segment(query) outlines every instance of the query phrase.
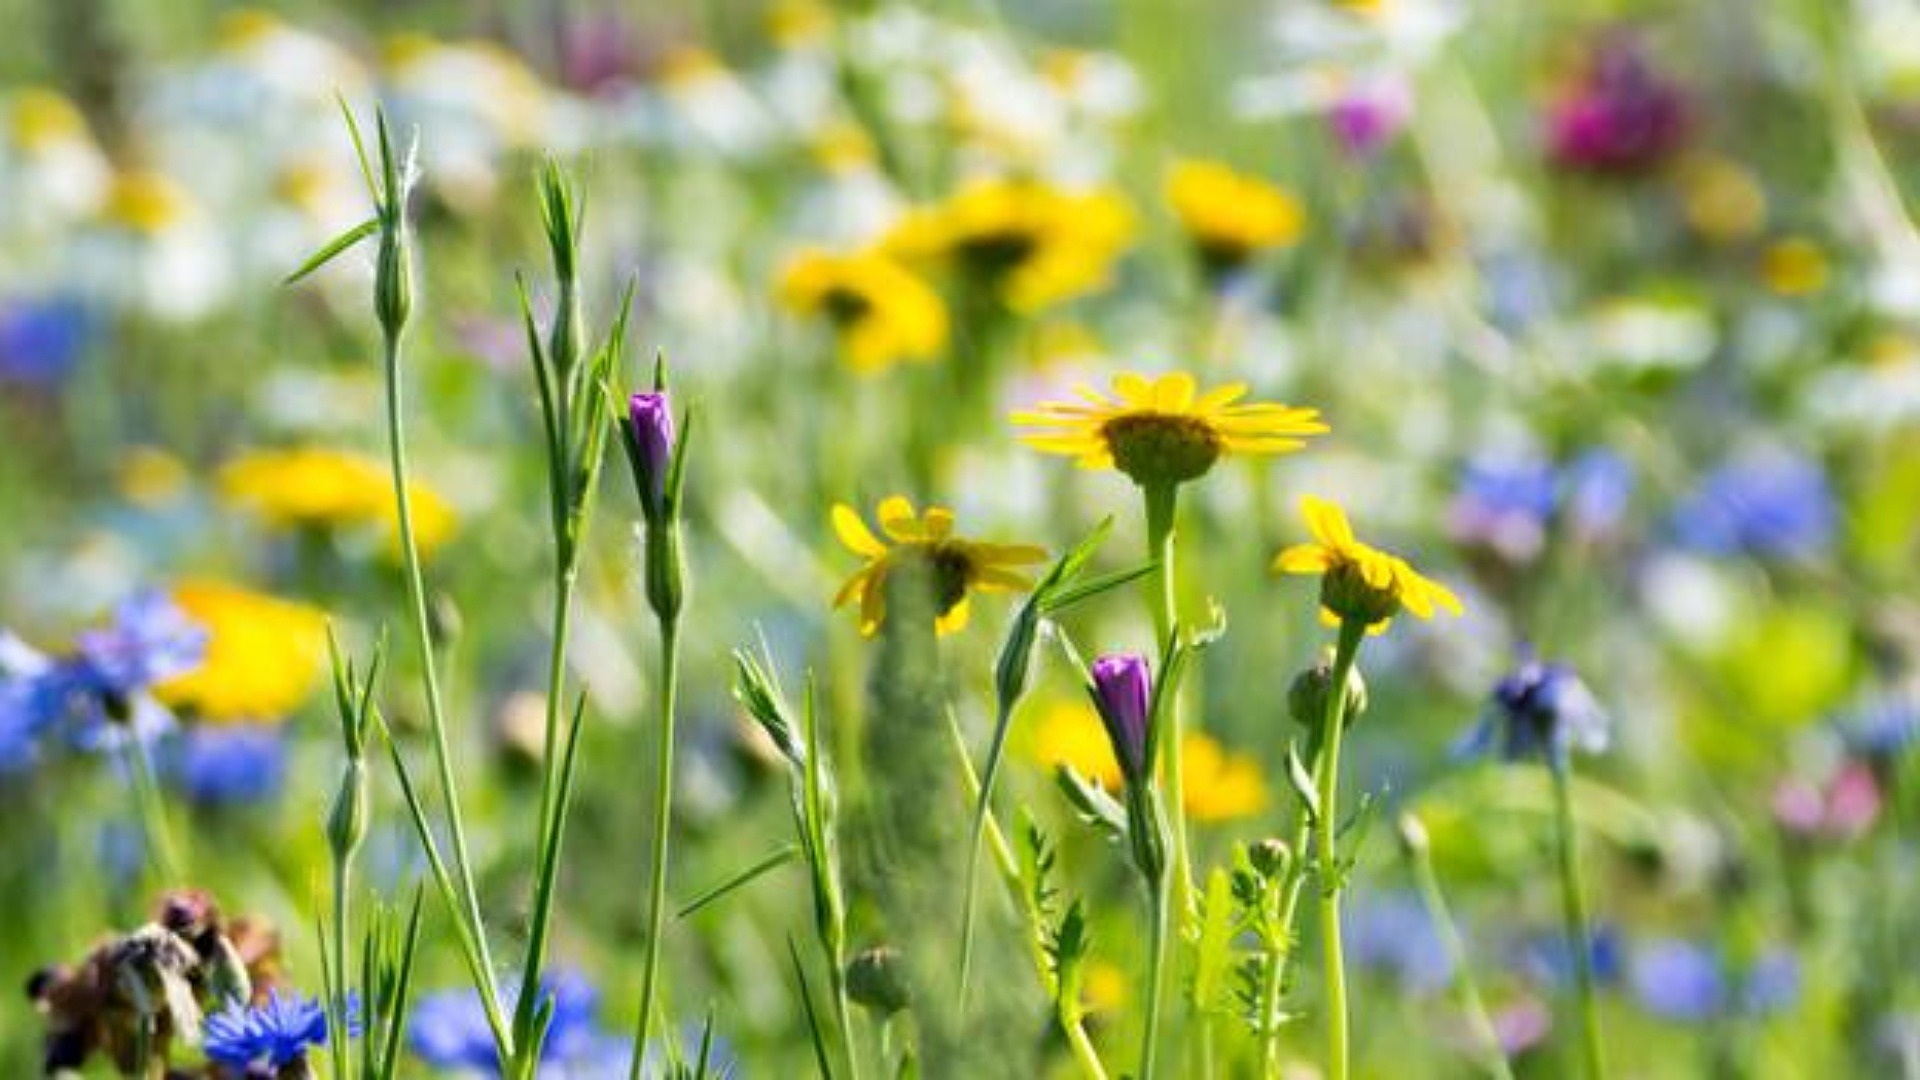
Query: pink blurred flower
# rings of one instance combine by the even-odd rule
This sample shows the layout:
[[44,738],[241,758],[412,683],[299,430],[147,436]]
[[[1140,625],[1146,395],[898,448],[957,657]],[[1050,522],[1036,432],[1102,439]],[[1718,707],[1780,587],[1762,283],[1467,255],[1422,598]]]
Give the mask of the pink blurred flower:
[[1784,779],[1775,789],[1771,806],[1775,819],[1788,833],[1803,839],[1851,840],[1865,833],[1878,817],[1883,799],[1871,769],[1860,762],[1849,762],[1823,788],[1799,779]]
[[1412,106],[1411,94],[1405,82],[1395,77],[1383,76],[1358,81],[1328,107],[1326,118],[1330,130],[1345,153],[1352,158],[1370,158],[1394,139],[1409,118]]
[[1637,40],[1623,33],[1605,37],[1594,49],[1587,70],[1576,88],[1553,104],[1547,117],[1551,159],[1559,166],[1576,171],[1620,175],[1645,172],[1667,161],[1684,144],[1690,128],[1690,107],[1682,87],[1655,71]]

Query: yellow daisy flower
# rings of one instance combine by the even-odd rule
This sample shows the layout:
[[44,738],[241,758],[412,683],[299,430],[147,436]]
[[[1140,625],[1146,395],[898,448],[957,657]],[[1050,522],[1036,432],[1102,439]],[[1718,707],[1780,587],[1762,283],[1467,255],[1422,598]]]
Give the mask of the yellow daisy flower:
[[1260,178],[1235,171],[1226,165],[1214,161],[1189,160],[1176,163],[1167,175],[1166,196],[1177,218],[1210,269],[1227,270],[1240,266],[1262,251],[1289,245],[1298,240],[1304,225],[1304,213],[1298,201],[1288,192]]
[[1112,266],[1132,236],[1133,217],[1123,197],[1112,191],[1073,192],[1030,179],[976,180],[940,203],[907,214],[885,241],[886,248],[903,258],[939,261],[985,284],[1009,309],[1028,314],[1097,289],[1107,282]]
[[304,604],[280,599],[221,583],[203,581],[183,583],[171,592],[172,600],[183,612],[206,628],[209,635],[203,662],[191,671],[157,686],[154,692],[163,702],[202,721],[213,723],[278,722],[299,707],[315,688],[323,667],[326,619],[321,611]]
[[1300,500],[1300,509],[1316,542],[1288,547],[1275,558],[1273,569],[1281,573],[1322,576],[1322,618],[1334,626],[1349,618],[1365,624],[1370,634],[1384,631],[1395,614],[1404,609],[1423,619],[1431,618],[1437,607],[1458,615],[1463,611],[1459,600],[1448,588],[1418,573],[1405,560],[1356,540],[1344,511],[1331,501],[1307,494]]
[[843,355],[853,369],[864,372],[878,371],[904,359],[926,360],[936,357],[948,339],[948,316],[941,298],[917,276],[878,251],[837,254],[817,250],[802,252],[788,263],[781,276],[778,293],[783,303],[800,314],[824,316],[835,328]]
[[[223,498],[281,528],[347,528],[378,524],[391,542],[397,544],[398,522],[389,473],[372,459],[319,446],[251,451],[226,464],[218,478]],[[450,507],[439,494],[415,482],[408,490],[416,544],[424,556],[450,538],[456,521]]]
[[1081,468],[1117,468],[1143,486],[1180,483],[1203,476],[1223,454],[1280,454],[1300,449],[1307,437],[1328,431],[1317,410],[1272,403],[1239,403],[1249,388],[1243,383],[1229,383],[1201,393],[1191,375],[1175,372],[1153,379],[1127,372],[1113,379],[1114,398],[1084,384],[1076,391],[1084,401],[1045,401],[1033,410],[1013,413],[1013,422],[1033,429],[1020,437],[1034,449],[1076,457]]
[[[1251,816],[1266,808],[1267,792],[1263,771],[1254,757],[1229,751],[1213,739],[1197,732],[1183,734],[1181,745],[1183,807],[1189,820],[1219,822]],[[1094,709],[1084,702],[1058,701],[1041,714],[1032,726],[1025,756],[1048,769],[1064,764],[1109,791],[1120,791],[1124,778],[1108,737]]]
[[1823,250],[1809,238],[1795,236],[1783,239],[1769,245],[1761,255],[1761,275],[1766,286],[1777,295],[1785,297],[1800,297],[1817,293],[1827,285],[1830,275],[1830,265]]
[[78,107],[68,98],[52,90],[36,87],[30,87],[17,92],[7,104],[7,130],[15,145],[30,153],[63,143],[82,141],[90,138],[87,122]]
[[920,515],[905,496],[894,495],[880,502],[877,515],[882,532],[893,544],[884,543],[872,533],[856,511],[846,504],[837,504],[831,513],[835,532],[845,546],[868,562],[845,582],[834,599],[835,608],[858,599],[862,635],[874,635],[886,616],[888,580],[902,573],[927,576],[935,604],[936,630],[943,635],[962,628],[968,620],[968,593],[974,590],[1022,591],[1031,588],[1031,580],[1009,567],[1038,563],[1046,558],[1045,550],[1036,546],[981,543],[953,536],[953,514],[948,508],[930,506]]
[[141,235],[152,236],[163,233],[184,221],[194,212],[193,200],[184,188],[167,176],[151,171],[128,171],[114,178],[102,213],[107,221]]

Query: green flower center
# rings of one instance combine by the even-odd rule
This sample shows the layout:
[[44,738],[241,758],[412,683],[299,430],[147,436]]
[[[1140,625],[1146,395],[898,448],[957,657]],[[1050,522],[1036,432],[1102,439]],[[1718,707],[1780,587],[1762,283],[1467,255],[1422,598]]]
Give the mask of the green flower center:
[[1011,272],[1029,260],[1038,247],[1038,237],[1029,230],[1005,229],[967,237],[958,247],[968,265],[986,277],[996,278]]
[[822,300],[822,307],[827,316],[835,325],[844,329],[858,322],[873,309],[872,300],[865,293],[844,287],[836,287],[827,292]]
[[1223,447],[1218,434],[1204,420],[1190,416],[1145,412],[1123,415],[1107,421],[1101,429],[1118,469],[1143,486],[1180,483],[1203,476],[1220,457]]

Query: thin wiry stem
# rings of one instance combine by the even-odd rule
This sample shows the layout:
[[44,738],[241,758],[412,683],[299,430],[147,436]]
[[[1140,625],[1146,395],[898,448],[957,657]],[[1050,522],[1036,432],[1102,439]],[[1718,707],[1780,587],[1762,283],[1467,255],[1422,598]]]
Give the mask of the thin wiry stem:
[[1566,935],[1574,959],[1585,1065],[1589,1080],[1604,1080],[1606,1070],[1598,1010],[1596,982],[1592,963],[1590,934],[1584,887],[1577,849],[1577,840],[1570,787],[1570,763],[1560,761],[1549,764],[1553,782],[1559,870]]
[[667,856],[670,828],[675,715],[678,672],[678,628],[676,619],[660,620],[660,673],[658,726],[655,747],[653,825],[649,872],[649,908],[641,1000],[630,1072],[630,1080],[639,1080],[656,999],[661,939],[664,931]]
[[1366,628],[1351,618],[1342,621],[1330,678],[1326,712],[1321,735],[1322,747],[1316,778],[1317,811],[1314,824],[1321,885],[1320,923],[1323,942],[1324,990],[1326,1018],[1328,1080],[1347,1080],[1349,1065],[1348,1012],[1339,902],[1344,870],[1339,864],[1337,851],[1338,799],[1338,776],[1343,729],[1345,725],[1346,687]]

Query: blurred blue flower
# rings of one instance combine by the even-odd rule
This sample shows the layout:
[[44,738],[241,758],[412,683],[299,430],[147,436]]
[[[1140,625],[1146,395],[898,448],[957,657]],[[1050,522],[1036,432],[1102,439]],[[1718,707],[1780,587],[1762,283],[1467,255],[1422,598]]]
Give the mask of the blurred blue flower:
[[[1534,980],[1547,988],[1573,987],[1576,977],[1573,952],[1567,935],[1557,931],[1530,936],[1520,946],[1518,961],[1521,968]],[[1604,986],[1620,979],[1623,963],[1623,945],[1619,932],[1612,926],[1602,925],[1592,928],[1588,938],[1589,957],[1595,982]]]
[[1840,715],[1834,722],[1842,738],[1852,752],[1864,757],[1885,759],[1896,755],[1920,738],[1920,696],[1910,692],[1883,692],[1867,698]]
[[[552,1019],[541,1050],[541,1080],[599,1080],[625,1077],[629,1058],[629,1042],[604,1032],[595,1021],[598,993],[583,977],[566,972],[543,980],[542,992],[553,1001]],[[410,1046],[417,1056],[435,1068],[461,1070],[488,1076],[500,1075],[491,1032],[479,994],[471,989],[442,991],[424,996],[415,1007],[409,1027]],[[504,990],[503,1011],[510,1016],[518,1004],[518,988]]]
[[1597,753],[1605,750],[1610,740],[1610,721],[1596,698],[1568,664],[1544,662],[1528,657],[1496,684],[1481,720],[1455,745],[1455,756],[1478,756],[1493,753],[1510,762],[1542,760],[1557,767],[1565,764],[1572,752]]
[[1617,453],[1605,448],[1593,448],[1580,455],[1564,469],[1565,509],[1569,527],[1577,538],[1590,543],[1615,533],[1624,517],[1635,486],[1635,474],[1631,463]]
[[1452,975],[1452,964],[1443,941],[1426,908],[1416,895],[1404,893],[1357,896],[1350,910],[1346,934],[1348,956],[1355,965],[1390,975],[1410,990],[1423,993],[1443,989]]
[[1811,460],[1780,454],[1768,454],[1729,462],[1712,471],[1673,512],[1673,528],[1682,545],[1708,554],[1792,557],[1816,555],[1830,543],[1836,527],[1836,504],[1823,470]]
[[1696,1022],[1708,1019],[1719,1013],[1726,1003],[1726,985],[1720,962],[1715,954],[1699,944],[1677,939],[1660,939],[1635,950],[1629,970],[1629,982],[1635,997],[1647,1011],[1662,1018],[1685,1022]]
[[1774,949],[1760,956],[1746,971],[1741,993],[1741,1002],[1744,1009],[1752,1014],[1768,1014],[1791,1008],[1800,995],[1801,973],[1797,957],[1787,949]]
[[1531,457],[1481,458],[1469,462],[1463,469],[1448,514],[1448,530],[1455,540],[1485,547],[1514,562],[1530,561],[1544,548],[1549,524],[1557,502],[1558,474],[1551,462]]
[[0,303],[0,382],[45,389],[60,385],[73,369],[92,331],[91,320],[83,306],[70,298],[33,301],[15,299]]
[[234,1005],[208,1017],[203,1028],[204,1050],[209,1060],[240,1070],[261,1063],[276,1069],[304,1058],[307,1049],[325,1044],[329,1035],[325,1009],[318,1000],[283,995],[274,989],[265,1003],[257,1005]]
[[263,801],[281,788],[286,768],[287,746],[284,734],[278,727],[192,725],[168,743],[164,759],[167,778],[193,802],[210,806],[242,804]]

